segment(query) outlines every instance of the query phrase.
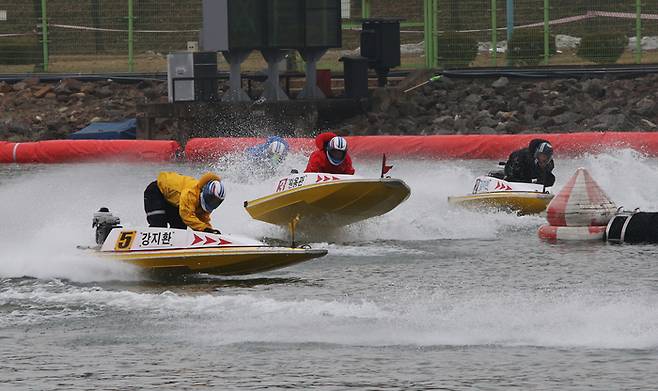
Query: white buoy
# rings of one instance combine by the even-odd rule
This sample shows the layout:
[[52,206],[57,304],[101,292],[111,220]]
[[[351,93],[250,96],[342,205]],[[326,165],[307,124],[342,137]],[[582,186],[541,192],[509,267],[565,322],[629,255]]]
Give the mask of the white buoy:
[[565,240],[570,241],[597,240],[602,240],[606,231],[607,226],[570,227],[560,226],[552,226],[548,224],[543,224],[538,231],[538,235],[541,239],[551,241]]
[[601,240],[604,236],[606,226],[616,213],[617,208],[605,193],[594,180],[585,168],[578,168],[574,174],[549,204],[547,208],[547,216],[548,224],[539,227],[538,235],[541,239],[550,240]]
[[617,208],[605,193],[594,180],[585,168],[578,168],[575,173],[549,204],[547,208],[547,219],[549,224],[553,226],[565,226],[574,227],[607,225],[610,219],[616,214]]

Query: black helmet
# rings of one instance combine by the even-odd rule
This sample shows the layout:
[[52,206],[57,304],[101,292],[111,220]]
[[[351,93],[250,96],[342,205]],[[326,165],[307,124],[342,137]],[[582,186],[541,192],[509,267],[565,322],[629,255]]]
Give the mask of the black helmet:
[[551,161],[553,156],[553,150],[552,145],[548,142],[542,142],[536,149],[534,153],[534,158],[537,159],[540,154],[544,154],[548,157],[547,161]]

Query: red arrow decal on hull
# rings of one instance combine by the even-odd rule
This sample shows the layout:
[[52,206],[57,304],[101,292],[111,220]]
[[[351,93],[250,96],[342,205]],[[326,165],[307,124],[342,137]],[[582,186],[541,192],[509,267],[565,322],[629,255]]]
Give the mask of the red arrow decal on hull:
[[203,241],[203,239],[195,234],[194,235],[194,239],[192,245],[194,245]]
[[217,243],[217,240],[211,238],[207,236],[206,236],[204,245],[212,244],[213,243]]
[[220,238],[220,243],[218,244],[222,245],[226,244],[230,244],[233,243]]

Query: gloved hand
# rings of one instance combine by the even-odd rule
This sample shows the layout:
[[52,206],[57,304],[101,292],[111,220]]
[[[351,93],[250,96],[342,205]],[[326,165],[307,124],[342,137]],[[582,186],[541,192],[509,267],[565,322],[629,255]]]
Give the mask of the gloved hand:
[[217,234],[221,234],[221,232],[219,230],[211,228],[207,228],[203,230],[205,231],[203,232]]

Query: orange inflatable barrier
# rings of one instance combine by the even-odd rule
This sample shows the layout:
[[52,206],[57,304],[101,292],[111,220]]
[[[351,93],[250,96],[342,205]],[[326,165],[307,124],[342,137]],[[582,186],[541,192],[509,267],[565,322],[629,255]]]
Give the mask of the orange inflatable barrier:
[[[212,161],[217,159],[222,156],[235,153],[242,153],[248,148],[265,142],[266,138],[247,137],[243,138],[237,137],[221,137],[217,138],[193,138],[188,141],[185,148],[185,155],[188,161]],[[289,144],[291,151],[300,152],[312,152],[315,148],[314,139],[310,138],[287,138],[286,140]]]
[[[441,135],[419,136],[347,136],[351,156],[359,158],[378,158],[384,153],[393,158],[471,159],[506,159],[513,150],[526,147],[533,138],[542,138],[552,142],[557,157],[572,157],[587,153],[599,153],[609,150],[624,148],[631,148],[650,156],[658,156],[658,133],[648,132],[582,132],[584,133],[492,135]],[[264,142],[265,138],[199,138],[189,140],[185,149],[188,160],[203,161],[211,161],[229,153],[241,153],[248,147]],[[315,149],[314,141],[310,138],[288,138],[292,152],[302,152],[309,153]]]
[[135,162],[139,161],[156,162],[168,161],[174,158],[180,147],[177,141],[161,140],[52,140],[37,142],[16,143],[6,142],[0,143],[0,163],[58,163],[104,161],[120,161]]

